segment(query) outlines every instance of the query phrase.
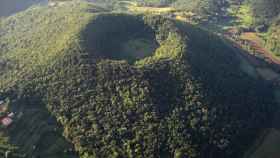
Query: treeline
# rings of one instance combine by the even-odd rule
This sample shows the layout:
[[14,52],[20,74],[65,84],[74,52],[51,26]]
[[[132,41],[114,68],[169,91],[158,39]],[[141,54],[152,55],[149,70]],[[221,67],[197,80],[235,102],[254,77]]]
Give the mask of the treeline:
[[[229,3],[229,1],[225,0],[128,0],[132,2],[136,2],[141,6],[161,7],[166,7],[171,6],[179,10],[188,11],[190,11],[203,16],[210,15],[208,16],[220,14],[222,12],[222,8],[226,8]],[[106,1],[100,0],[91,0],[94,2],[102,3],[111,6],[116,4],[120,2],[117,0],[104,0]]]
[[226,7],[228,3],[228,1],[224,0],[178,0],[173,4],[175,7],[176,8],[184,10],[191,11],[193,11],[192,12],[204,15],[213,15],[218,14],[220,13],[222,8]]
[[254,16],[256,19],[256,23],[259,24],[270,24],[273,20],[274,19],[280,14],[280,4],[279,0],[249,0],[249,4],[250,2],[252,6],[252,9]]
[[265,43],[266,47],[272,51],[275,55],[280,57],[280,19],[278,18],[271,26],[268,31],[267,35],[265,39]]
[[280,4],[279,0],[250,0],[249,3],[251,6],[254,18],[255,18],[255,26],[261,28],[265,31],[267,31],[267,33],[265,37],[265,46],[278,56],[280,55],[280,35],[279,37],[280,31]]

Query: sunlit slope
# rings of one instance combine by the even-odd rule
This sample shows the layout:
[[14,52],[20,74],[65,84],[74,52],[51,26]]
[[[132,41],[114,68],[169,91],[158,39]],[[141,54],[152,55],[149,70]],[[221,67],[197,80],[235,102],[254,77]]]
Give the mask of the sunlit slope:
[[[55,63],[62,61],[64,57],[80,49],[77,38],[78,33],[89,20],[93,16],[93,12],[103,11],[85,3],[73,3],[64,4],[63,6],[50,7],[46,6],[34,7],[23,12],[2,20],[0,24],[0,79],[0,98],[10,100],[9,111],[17,113],[13,125],[7,129],[5,127],[1,127],[0,157],[4,157],[8,151],[9,155],[17,158],[24,157],[38,156],[45,157],[60,157],[74,158],[75,154],[72,149],[72,145],[63,137],[60,126],[47,110],[45,104],[41,103],[42,98],[40,94],[33,93],[29,90],[23,89],[26,85],[36,82],[46,83],[48,79],[48,74],[53,71]],[[66,54],[65,50],[69,50]],[[19,120],[17,116],[21,116]]]
[[[0,87],[7,86],[8,84],[12,84],[15,80],[26,78],[36,74],[41,73],[43,67],[50,66],[54,64],[57,60],[61,59],[65,56],[79,50],[79,45],[78,32],[82,30],[86,23],[88,23],[94,14],[92,13],[101,10],[97,9],[86,3],[72,3],[68,3],[61,6],[51,7],[35,7],[27,11],[8,18],[1,22],[0,33],[0,43],[1,49],[0,53],[1,59],[1,82]],[[65,49],[70,50],[65,54]]]
[[[275,22],[270,28],[267,34],[266,41],[265,40],[266,47],[270,49],[276,56],[280,57],[280,26],[279,22],[280,20],[276,20]],[[279,17],[278,19],[280,19]]]
[[[77,2],[71,2],[53,7],[37,7],[1,21],[0,39],[1,51],[0,56],[1,62],[0,95],[11,101],[12,110],[21,110],[25,113],[30,114],[30,120],[41,120],[36,124],[26,122],[38,136],[34,138],[34,143],[40,146],[40,140],[35,138],[44,138],[37,127],[43,126],[48,119],[48,112],[53,115],[62,126],[63,134],[66,139],[73,144],[80,157],[106,158],[113,157],[117,158],[122,157],[133,158],[138,157],[153,158],[157,157],[178,158],[184,157],[195,158],[200,157],[235,158],[241,155],[259,132],[266,124],[276,107],[269,86],[257,77],[252,77],[242,69],[242,63],[235,53],[239,50],[225,43],[219,37],[188,24],[164,18],[160,16],[118,14],[114,13],[101,13],[104,11],[87,3]],[[32,154],[31,147],[23,143],[25,137],[29,137],[25,129],[23,134],[14,131],[4,134],[13,138],[8,143],[17,145],[21,151]],[[27,111],[29,108],[44,112],[46,117],[35,119],[41,115]],[[14,128],[18,131],[22,126],[15,124]],[[38,156],[44,146],[35,151]],[[18,121],[26,121],[26,117]]]

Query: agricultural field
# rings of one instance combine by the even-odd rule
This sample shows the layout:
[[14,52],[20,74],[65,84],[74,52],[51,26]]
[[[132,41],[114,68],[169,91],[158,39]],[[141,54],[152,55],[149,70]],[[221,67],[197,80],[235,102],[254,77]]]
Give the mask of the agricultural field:
[[172,12],[176,11],[176,9],[171,7],[160,7],[162,8],[154,7],[150,7],[140,6],[134,5],[130,5],[126,8],[128,8],[128,11],[136,13],[154,14],[159,15],[168,13],[172,13]]

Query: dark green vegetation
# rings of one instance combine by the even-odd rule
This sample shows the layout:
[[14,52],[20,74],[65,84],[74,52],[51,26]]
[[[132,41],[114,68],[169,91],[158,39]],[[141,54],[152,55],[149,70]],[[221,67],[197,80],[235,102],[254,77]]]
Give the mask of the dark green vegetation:
[[[235,38],[245,32],[255,32],[259,36],[263,38],[263,46],[270,50],[276,55],[279,56],[279,31],[280,25],[279,21],[280,13],[280,3],[276,0],[241,0],[237,1],[233,0],[228,0],[226,4],[229,4],[223,7],[227,9],[227,13],[221,15],[227,15],[223,17],[217,16],[218,20],[206,27],[216,32],[222,32],[229,29],[238,31],[234,34]],[[209,19],[208,21],[205,23],[209,23]]]
[[[177,0],[127,0],[129,3],[129,1],[132,2],[136,2],[140,4],[141,5],[149,6],[153,6],[162,7],[167,6],[175,2]],[[90,0],[88,1],[95,2],[99,2],[108,4],[117,3],[120,1],[118,0]]]
[[[0,143],[10,148],[16,146],[15,152],[46,157],[69,157],[74,154],[66,140],[62,138],[61,130],[66,139],[71,142],[81,158],[153,158],[157,157],[176,158],[213,158],[233,158],[240,157],[262,128],[270,122],[270,117],[276,109],[274,100],[270,87],[257,78],[252,78],[240,68],[241,62],[234,52],[239,50],[232,47],[216,36],[191,25],[157,16],[144,15],[140,16],[122,14],[106,13],[88,3],[70,2],[61,6],[51,7],[37,7],[3,20],[0,25],[0,57],[1,61],[0,78],[0,96],[10,100],[10,107],[12,111],[23,112],[23,117],[18,119],[9,130],[4,132]],[[138,48],[139,43],[146,46],[144,50]],[[6,142],[5,137],[11,138]],[[52,120],[51,114],[56,119]],[[62,144],[57,146],[51,144]]]
[[62,128],[57,123],[55,118],[50,115],[46,108],[42,103],[38,102],[38,98],[33,94],[32,97],[20,95],[17,93],[12,93],[18,95],[12,97],[12,94],[5,94],[1,96],[9,96],[9,98],[18,97],[17,99],[13,99],[12,106],[10,110],[18,113],[18,117],[14,119],[15,122],[9,128],[1,127],[0,157],[4,157],[4,153],[10,152],[10,157],[22,158],[26,158],[34,156],[38,156],[46,158],[48,157],[55,158],[77,158],[75,151],[74,153],[73,145],[66,140],[62,135]]
[[182,10],[191,11],[199,15],[204,16],[216,16],[217,14],[221,14],[223,8],[227,7],[227,6],[229,2],[225,0],[177,0],[173,5],[174,7],[179,9]]
[[279,19],[280,15],[280,4],[278,0],[248,0],[248,2],[246,2],[250,7],[252,11],[254,19],[254,23],[253,26],[255,26],[256,30],[259,31],[259,30],[266,33],[264,37],[265,41],[265,46],[278,56],[279,56],[280,52],[280,44],[279,39],[280,39],[279,35],[280,27]]
[[124,2],[136,2],[138,6],[162,7],[173,7],[176,9],[181,11],[192,12],[198,15],[203,17],[207,17],[216,16],[222,12],[224,12],[223,8],[228,6],[230,2],[235,0],[129,0],[125,1],[113,0],[88,0],[91,1],[106,4],[107,6],[115,9],[119,9],[121,5],[120,4]]
[[138,59],[145,58],[143,57],[151,56],[157,47],[157,43],[155,35],[152,29],[148,26],[141,20],[137,17],[129,16],[113,16],[108,16],[104,15],[96,18],[92,23],[88,24],[87,28],[83,32],[85,36],[81,38],[85,42],[82,47],[86,49],[85,52],[94,52],[96,53],[90,57],[95,58],[102,57],[104,58],[109,59],[122,60],[120,59],[126,60],[131,63]]
[[257,20],[255,21],[259,24],[270,24],[272,20],[276,18],[280,13],[280,4],[278,0],[249,0],[249,2],[252,6],[252,8],[254,15]]
[[265,42],[266,47],[270,49],[276,56],[280,56],[280,18],[279,20],[275,20],[275,21],[271,26],[268,31],[268,33],[266,37]]

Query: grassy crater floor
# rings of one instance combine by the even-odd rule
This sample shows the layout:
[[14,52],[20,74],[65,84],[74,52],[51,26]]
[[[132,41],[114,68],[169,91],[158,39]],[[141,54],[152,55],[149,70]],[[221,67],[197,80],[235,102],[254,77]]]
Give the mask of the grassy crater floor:
[[153,55],[158,46],[158,42],[156,40],[155,33],[150,26],[144,23],[143,19],[140,17],[131,16],[127,15],[110,15],[106,15],[98,16],[92,23],[88,24],[87,29],[84,30],[83,34],[86,35],[82,38],[85,42],[84,49],[85,47],[87,52],[93,52],[99,56],[106,59],[117,60],[125,60],[131,63],[149,56]]

